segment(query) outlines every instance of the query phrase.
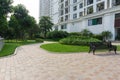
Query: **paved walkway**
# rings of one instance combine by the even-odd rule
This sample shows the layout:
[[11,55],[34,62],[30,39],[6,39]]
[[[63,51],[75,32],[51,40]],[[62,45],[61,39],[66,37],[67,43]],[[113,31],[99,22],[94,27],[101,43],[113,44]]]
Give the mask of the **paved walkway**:
[[17,49],[17,54],[13,56],[11,56],[4,58],[0,58],[0,80],[120,80],[120,54],[116,55],[115,55],[112,53],[97,53],[97,55],[94,55],[86,53],[81,53],[63,54],[59,54],[51,53],[39,48],[40,44],[35,44],[33,45],[28,45],[22,46]]

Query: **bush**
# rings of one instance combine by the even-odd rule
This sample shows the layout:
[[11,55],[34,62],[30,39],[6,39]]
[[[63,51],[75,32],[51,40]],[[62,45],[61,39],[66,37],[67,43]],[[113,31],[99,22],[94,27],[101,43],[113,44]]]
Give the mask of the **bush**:
[[71,32],[73,33],[69,33],[69,36],[81,36],[81,32]]
[[105,41],[111,38],[112,37],[112,33],[109,31],[104,31],[100,34],[102,34],[103,38]]
[[100,42],[102,41],[95,38],[88,37],[82,36],[70,36],[72,37],[65,38],[60,40],[59,42],[62,44],[75,45],[81,45],[86,46],[84,45],[89,45],[90,42]]
[[38,42],[43,42],[45,40],[38,38],[36,38],[35,41]]
[[51,31],[53,32],[48,32],[47,34],[47,38],[50,39],[57,39],[64,38],[68,36],[68,33],[65,31]]
[[103,40],[103,38],[102,34],[94,34],[93,37],[94,38],[101,40]]
[[85,29],[81,31],[81,35],[83,36],[92,37],[93,35],[93,33],[86,29]]

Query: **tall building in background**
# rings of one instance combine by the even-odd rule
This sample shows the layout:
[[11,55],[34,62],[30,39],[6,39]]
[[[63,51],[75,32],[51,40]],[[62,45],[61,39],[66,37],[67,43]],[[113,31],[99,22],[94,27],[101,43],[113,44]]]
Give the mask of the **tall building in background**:
[[39,17],[44,16],[50,16],[50,0],[40,0],[40,4]]
[[84,29],[88,29],[90,31],[95,34],[99,34],[103,31],[110,31],[113,35],[112,40],[116,39],[114,38],[116,37],[120,37],[120,5],[120,0],[50,0],[50,17],[52,18],[53,24],[54,22],[53,30],[60,30],[70,32],[80,32]]

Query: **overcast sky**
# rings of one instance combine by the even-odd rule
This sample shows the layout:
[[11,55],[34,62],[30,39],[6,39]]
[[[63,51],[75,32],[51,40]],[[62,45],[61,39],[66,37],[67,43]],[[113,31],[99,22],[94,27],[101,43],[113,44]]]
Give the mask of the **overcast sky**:
[[39,0],[12,0],[14,1],[13,5],[22,4],[26,7],[27,10],[29,10],[29,14],[34,17],[37,21],[38,23],[39,15]]

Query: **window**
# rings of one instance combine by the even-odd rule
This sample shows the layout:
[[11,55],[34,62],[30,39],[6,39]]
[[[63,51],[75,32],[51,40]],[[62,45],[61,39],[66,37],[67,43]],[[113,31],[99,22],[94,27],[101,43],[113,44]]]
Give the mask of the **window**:
[[93,4],[93,0],[87,0],[87,5]]
[[77,17],[77,13],[73,14],[73,19],[76,19]]
[[93,13],[93,6],[89,7],[87,9],[87,14],[89,14]]
[[97,11],[100,11],[104,9],[104,2],[97,4]]
[[69,11],[68,8],[65,8],[65,13],[66,15]]
[[77,6],[74,6],[73,9],[73,11],[76,11],[77,10]]
[[60,15],[63,15],[64,13],[64,11],[62,9],[60,12]]
[[69,0],[65,1],[65,6],[68,6],[68,1]]
[[76,3],[77,1],[78,0],[73,0],[73,3]]
[[96,0],[97,2],[102,0]]
[[62,10],[64,8],[64,4],[61,4],[60,8],[61,7]]
[[61,25],[61,29],[67,29],[67,24],[63,24],[65,25]]
[[59,31],[58,30],[58,26],[55,26],[55,30]]
[[60,22],[64,22],[62,21],[64,20],[62,16],[60,19]]
[[83,16],[83,12],[79,12],[79,17]]
[[62,3],[64,0],[61,0]]
[[101,24],[102,24],[102,17],[98,18],[88,20],[88,26],[96,25]]
[[67,14],[65,17],[65,21],[67,21],[69,17],[68,16]]
[[79,8],[83,8],[83,3],[80,3],[79,6]]

